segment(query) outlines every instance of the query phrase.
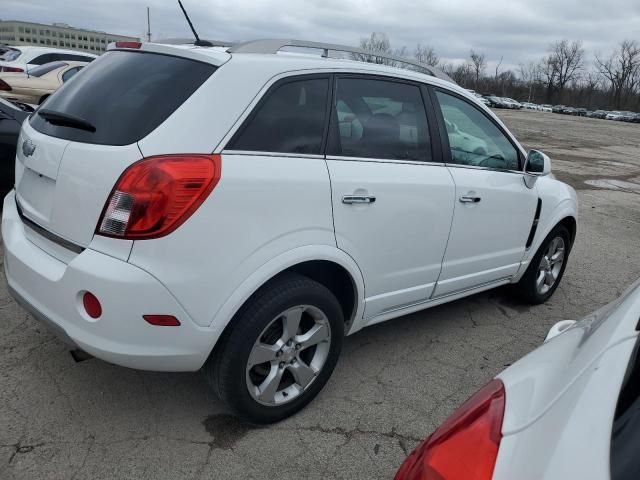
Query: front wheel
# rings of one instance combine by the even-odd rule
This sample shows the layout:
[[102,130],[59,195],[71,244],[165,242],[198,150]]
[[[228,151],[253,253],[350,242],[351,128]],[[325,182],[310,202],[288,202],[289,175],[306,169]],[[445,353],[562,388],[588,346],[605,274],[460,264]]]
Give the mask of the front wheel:
[[545,239],[536,253],[523,277],[515,286],[515,290],[519,297],[526,302],[534,305],[543,303],[552,296],[559,284],[564,273],[571,246],[569,230],[562,225],[557,225]]
[[328,380],[338,360],[344,334],[344,321],[341,307],[334,295],[324,286],[306,277],[287,272],[253,295],[234,319],[229,331],[221,340],[222,344],[206,363],[204,369],[207,380],[227,406],[241,417],[253,423],[269,423],[281,420],[297,412],[309,403],[320,391]]

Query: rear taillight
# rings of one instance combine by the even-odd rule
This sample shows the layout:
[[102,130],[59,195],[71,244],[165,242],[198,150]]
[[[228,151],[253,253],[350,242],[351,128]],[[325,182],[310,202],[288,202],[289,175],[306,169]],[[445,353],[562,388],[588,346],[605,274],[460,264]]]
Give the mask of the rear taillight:
[[157,238],[169,234],[186,221],[208,196],[221,177],[221,156],[217,155],[184,154],[149,157],[130,166],[121,176],[106,203],[99,221],[96,233],[105,236],[132,240]]
[[12,89],[10,85],[9,85],[4,81],[0,79],[0,91],[11,91]]
[[24,72],[24,69],[18,67],[14,67],[4,66],[2,67],[0,67],[0,72],[5,72],[20,73]]
[[500,380],[494,379],[469,399],[457,410],[429,437],[420,444],[403,463],[395,476],[395,480],[488,480],[492,478],[501,438],[501,433],[505,403],[505,395],[504,386]]

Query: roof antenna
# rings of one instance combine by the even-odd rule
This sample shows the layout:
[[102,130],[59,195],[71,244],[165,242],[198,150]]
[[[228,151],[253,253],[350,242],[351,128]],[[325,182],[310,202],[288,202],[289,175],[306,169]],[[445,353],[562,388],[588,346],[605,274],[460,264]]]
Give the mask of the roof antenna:
[[179,5],[182,10],[187,21],[191,29],[196,40],[195,39],[194,45],[199,46],[212,47],[213,45],[212,43],[206,40],[201,40],[198,35],[181,1],[182,0],[178,0]]

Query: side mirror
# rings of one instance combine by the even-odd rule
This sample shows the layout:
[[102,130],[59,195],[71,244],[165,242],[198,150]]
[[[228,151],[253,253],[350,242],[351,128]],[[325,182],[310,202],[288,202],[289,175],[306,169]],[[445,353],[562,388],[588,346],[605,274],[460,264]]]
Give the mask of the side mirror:
[[529,188],[533,188],[538,177],[549,175],[551,172],[551,161],[549,157],[541,151],[535,150],[530,150],[527,156],[524,169],[525,173],[525,183]]
[[576,321],[570,320],[564,320],[559,322],[558,322],[552,326],[547,335],[543,343],[545,343],[559,335],[569,328],[575,325]]

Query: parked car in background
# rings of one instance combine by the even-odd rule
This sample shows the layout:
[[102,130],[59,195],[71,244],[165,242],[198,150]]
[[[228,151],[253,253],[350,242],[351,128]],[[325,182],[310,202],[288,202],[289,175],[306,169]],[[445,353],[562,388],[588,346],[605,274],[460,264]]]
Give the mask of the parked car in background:
[[587,112],[587,109],[582,107],[578,107],[580,108],[575,108],[575,111],[574,115],[579,116],[586,116]]
[[520,103],[513,99],[506,97],[502,97],[503,101],[508,105],[508,108],[515,109],[522,109],[522,105]]
[[77,347],[110,363],[147,370],[194,371],[204,367],[206,379],[226,404],[246,420],[263,423],[281,420],[300,410],[320,392],[338,361],[344,336],[374,324],[509,283],[523,302],[538,305],[551,297],[561,281],[577,231],[577,192],[552,176],[550,158],[535,149],[527,153],[497,116],[438,69],[425,66],[430,75],[388,66],[302,54],[276,54],[287,46],[308,48],[309,42],[271,40],[241,43],[227,49],[130,42],[110,44],[108,51],[50,98],[23,124],[16,162],[16,190],[5,198],[2,227],[8,289],[21,304]]
[[540,106],[540,110],[544,112],[552,112],[552,105],[548,104],[543,104],[541,105]]
[[0,97],[13,101],[37,105],[41,103],[88,64],[87,62],[64,61],[57,61],[49,63],[30,69],[28,73],[0,73]]
[[605,118],[608,120],[613,120],[618,121],[622,119],[622,118],[625,114],[625,112],[617,111],[612,111],[607,114]]
[[635,121],[640,114],[633,112],[624,112],[623,117],[622,115],[621,121],[633,123],[635,123]]
[[14,170],[16,154],[16,147],[22,122],[29,116],[30,112],[24,110],[27,107],[20,107],[0,98],[0,197],[2,200],[13,187],[15,178]]
[[555,113],[559,113],[559,114],[563,113],[566,107],[563,105],[556,105],[552,107],[552,112]]
[[640,123],[640,113],[635,113],[633,116],[632,115],[628,121],[632,123]]
[[567,115],[570,115],[575,116],[577,113],[576,109],[573,107],[564,107],[560,113]]
[[608,113],[607,111],[601,110],[596,110],[587,113],[587,117],[600,119],[604,119]]
[[421,480],[426,479],[527,480],[595,479],[627,480],[640,478],[640,457],[636,451],[640,441],[640,346],[638,327],[640,312],[640,283],[636,282],[628,291],[615,301],[578,322],[564,320],[552,327],[544,344],[505,370],[470,398],[408,456],[396,475],[396,480]]
[[489,106],[490,106],[494,108],[510,108],[508,104],[500,97],[499,97],[492,95],[491,95],[483,97],[489,102]]
[[0,51],[0,73],[5,72],[23,73],[35,67],[51,62],[60,61],[90,62],[98,57],[93,54],[64,49],[46,47],[28,46],[10,46],[2,54]]

